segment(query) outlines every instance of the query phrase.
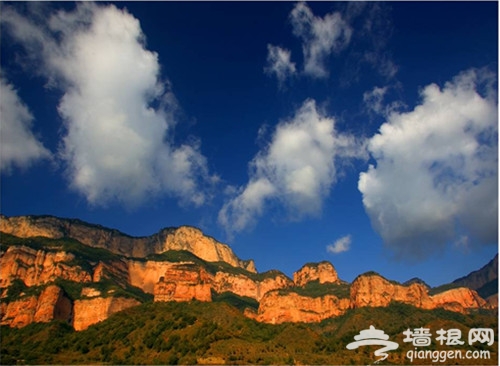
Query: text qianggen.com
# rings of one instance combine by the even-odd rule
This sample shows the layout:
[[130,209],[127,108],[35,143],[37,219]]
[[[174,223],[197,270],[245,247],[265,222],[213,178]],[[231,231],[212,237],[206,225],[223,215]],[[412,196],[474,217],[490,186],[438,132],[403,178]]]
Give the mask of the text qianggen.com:
[[491,355],[489,350],[466,350],[420,350],[416,348],[413,350],[409,350],[406,354],[406,358],[412,362],[415,360],[430,360],[434,363],[444,363],[449,360],[462,359],[472,359],[476,360],[485,359],[490,359]]

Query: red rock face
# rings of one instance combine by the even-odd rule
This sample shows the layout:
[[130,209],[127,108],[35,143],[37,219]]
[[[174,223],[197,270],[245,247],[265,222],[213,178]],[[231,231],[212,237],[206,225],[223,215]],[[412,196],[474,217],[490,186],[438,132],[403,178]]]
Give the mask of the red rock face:
[[487,307],[487,302],[478,295],[476,291],[466,288],[454,288],[435,295],[431,297],[435,307],[442,307],[448,310],[465,313],[466,309],[483,308]]
[[355,308],[367,306],[387,306],[392,301],[403,302],[420,308],[429,309],[433,308],[434,304],[427,294],[427,288],[423,285],[416,283],[406,286],[392,283],[380,276],[376,275],[361,275],[352,284],[350,293],[351,307]]
[[58,278],[64,279],[77,282],[90,282],[92,278],[90,274],[77,265],[69,264],[76,258],[73,254],[62,251],[58,252],[50,252],[42,250],[36,250],[22,246],[14,246],[9,248],[0,258],[0,287],[4,288],[9,286],[14,279],[20,279],[28,286],[40,285],[51,282]]
[[[24,217],[6,219],[2,216],[0,230],[22,237],[41,236],[56,238],[68,235],[90,246],[105,248],[115,253],[139,257],[168,250],[186,250],[207,261],[223,261],[238,268],[209,273],[199,261],[172,262],[136,259],[118,256],[109,261],[95,259],[81,268],[79,259],[72,254],[61,250],[37,250],[24,246],[11,246],[4,252],[0,253],[0,297],[7,298],[8,288],[15,280],[20,280],[27,286],[48,286],[37,296],[23,297],[9,303],[0,303],[1,323],[16,327],[21,327],[33,322],[48,322],[54,319],[62,319],[80,330],[105,319],[115,312],[140,304],[137,300],[113,296],[112,292],[104,294],[94,288],[92,283],[110,280],[121,287],[134,286],[154,295],[154,301],[212,301],[212,292],[231,292],[237,295],[252,298],[260,302],[258,312],[246,311],[246,315],[263,322],[271,323],[294,322],[317,322],[327,318],[341,315],[349,308],[387,306],[393,301],[405,303],[419,308],[428,309],[439,307],[459,312],[477,308],[490,308],[498,305],[498,295],[491,297],[488,303],[473,290],[466,288],[453,289],[431,296],[424,285],[416,283],[406,286],[389,281],[376,274],[361,275],[350,285],[350,298],[341,299],[331,294],[318,297],[302,296],[292,290],[278,291],[295,287],[305,287],[312,282],[323,284],[343,284],[331,262],[307,264],[294,274],[294,281],[277,271],[262,275],[255,275],[254,263],[239,260],[229,247],[203,235],[198,229],[187,227],[163,230],[155,236],[143,238],[131,238],[115,231],[71,221],[52,218],[33,219]],[[57,278],[84,284],[80,299],[73,302],[67,297],[62,289],[53,284]]]
[[155,301],[189,301],[193,300],[206,301],[211,301],[211,288],[212,276],[201,267],[194,265],[183,264],[179,265],[174,268],[168,268],[155,286],[154,291]]
[[335,269],[331,263],[327,262],[320,262],[322,263],[309,264],[305,265],[298,271],[294,273],[294,282],[296,286],[304,286],[308,283],[313,281],[317,281],[321,284],[328,283],[337,283],[341,282]]
[[2,304],[1,313],[1,324],[13,327],[22,327],[34,322],[49,322],[56,319],[63,320],[71,322],[73,313],[71,300],[66,297],[62,289],[55,285],[51,285],[44,289],[38,297],[33,296],[14,301],[7,304]]
[[266,294],[259,305],[258,313],[256,317],[257,321],[275,324],[287,322],[318,322],[331,317],[341,315],[348,309],[350,304],[349,299],[340,299],[333,295],[312,298],[312,297],[301,296],[295,293],[289,293],[285,295],[280,295],[278,291],[273,291]]
[[104,298],[100,297],[90,299],[76,300],[74,303],[74,316],[73,325],[74,329],[78,331],[86,329],[91,325],[107,319],[111,315],[117,312],[121,311],[130,307],[139,305],[141,303],[135,299],[118,297],[108,297]]
[[232,292],[240,296],[249,297],[260,301],[265,294],[270,291],[291,287],[293,284],[285,275],[277,273],[275,276],[271,276],[261,280],[254,280],[249,277],[242,274],[235,274],[224,272],[217,272],[214,278],[212,285],[214,290],[219,293],[228,292]]

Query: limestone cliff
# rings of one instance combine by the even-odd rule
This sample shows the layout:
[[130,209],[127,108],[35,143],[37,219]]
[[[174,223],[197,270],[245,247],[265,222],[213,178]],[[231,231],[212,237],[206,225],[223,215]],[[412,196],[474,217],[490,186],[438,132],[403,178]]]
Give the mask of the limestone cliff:
[[351,307],[355,308],[359,307],[368,306],[376,307],[377,306],[386,306],[392,301],[402,302],[408,304],[421,308],[430,309],[434,307],[433,303],[428,294],[428,289],[423,285],[419,283],[413,283],[409,286],[405,286],[391,282],[379,275],[375,274],[366,274],[357,277],[351,286],[351,292],[350,296],[351,302]]
[[466,312],[467,309],[473,309],[482,308],[487,306],[487,302],[479,296],[477,292],[468,288],[460,287],[462,288],[456,288],[441,292],[430,297],[436,307],[442,307],[448,310],[459,312]]
[[[246,312],[247,316],[254,318],[259,321],[270,323],[297,322],[318,322],[329,317],[343,315],[348,308],[371,307],[386,307],[392,302],[399,302],[425,309],[443,308],[452,311],[465,313],[471,309],[484,308],[491,308],[492,306],[479,296],[476,291],[466,288],[457,288],[448,290],[432,296],[429,295],[427,286],[421,283],[414,282],[408,285],[403,285],[390,281],[375,273],[370,273],[359,276],[350,286],[350,298],[339,298],[325,289],[326,293],[316,296],[299,294],[307,291],[308,277],[303,276],[304,272],[302,268],[295,277],[296,283],[305,284],[302,291],[297,287],[284,291],[270,291],[261,299],[257,314]],[[311,281],[319,281],[318,276],[311,276]]]
[[431,296],[429,295],[427,287],[420,283],[413,283],[407,286],[401,285],[387,280],[381,276],[376,274],[366,274],[358,277],[351,285],[351,307],[354,308],[366,306],[386,306],[392,301],[402,302],[417,307],[425,309],[433,309],[439,307],[458,312],[465,312],[471,309],[484,308],[488,307],[487,302],[479,296],[476,291],[466,288],[453,288]]
[[319,322],[325,319],[343,314],[349,307],[350,303],[349,299],[340,299],[333,295],[327,295],[320,297],[312,297],[302,296],[293,292],[282,294],[278,291],[271,291],[264,296],[260,303],[256,319],[261,322],[275,324],[287,322]]
[[20,279],[28,286],[40,285],[51,282],[58,278],[78,282],[87,282],[92,280],[91,274],[83,269],[75,263],[75,255],[62,251],[53,251],[37,250],[24,246],[11,246],[0,257],[0,288],[8,287],[14,279]]
[[193,300],[206,301],[211,301],[211,288],[212,276],[203,268],[194,264],[187,263],[166,269],[163,275],[159,279],[154,288],[154,301],[189,301]]
[[[458,312],[466,312],[471,309],[496,307],[498,303],[498,295],[493,294],[486,302],[475,290],[468,288],[455,288],[432,294],[444,288],[431,289],[420,280],[413,280],[403,284],[388,280],[373,272],[360,275],[350,285],[341,280],[330,262],[306,264],[293,275],[293,281],[278,270],[255,274],[253,263],[239,260],[229,247],[203,234],[200,230],[190,227],[165,229],[150,237],[134,238],[113,230],[75,220],[67,220],[46,216],[35,217],[31,216],[9,218],[2,216],[0,220],[0,231],[15,236],[2,235],[0,258],[0,307],[1,323],[19,327],[35,322],[48,322],[54,319],[62,319],[80,330],[105,319],[115,312],[138,304],[144,301],[190,301],[212,301],[212,295],[231,293],[256,300],[259,304],[257,312],[245,311],[248,316],[263,322],[273,323],[294,322],[317,322],[327,318],[340,315],[350,308],[387,306],[393,301],[425,309],[443,308]],[[497,261],[487,267],[487,277],[474,275],[481,287],[490,286],[493,277],[491,268]]]
[[39,296],[33,296],[25,297],[7,304],[3,302],[0,308],[1,324],[16,327],[22,327],[34,322],[49,322],[55,319],[71,322],[73,314],[71,301],[60,287],[54,285],[50,285],[43,290]]
[[308,283],[313,281],[317,281],[321,284],[328,283],[340,283],[337,272],[331,263],[326,261],[319,263],[310,263],[305,265],[298,271],[293,274],[295,286],[304,286]]
[[242,274],[235,274],[224,272],[217,272],[213,281],[213,288],[216,292],[221,293],[229,291],[238,295],[252,298],[258,301],[268,292],[273,290],[286,288],[292,286],[291,280],[283,274],[276,271],[277,272],[270,273],[263,278],[257,279],[253,279]]
[[74,314],[73,325],[74,329],[78,331],[86,329],[91,325],[107,319],[112,314],[140,304],[140,302],[132,298],[114,297],[97,297],[90,299],[86,299],[76,300],[74,303]]
[[156,234],[145,237],[132,237],[118,231],[106,228],[102,226],[89,224],[79,220],[58,218],[51,216],[30,216],[8,217],[0,215],[0,231],[12,235],[22,238],[36,237],[59,238],[65,237],[74,239],[88,246],[107,249],[113,253],[129,257],[143,258],[149,255],[162,253],[169,250],[187,250],[204,260],[211,262],[222,261],[236,267],[240,267],[252,272],[256,272],[254,263],[250,260],[246,261],[240,260],[234,253],[229,246],[221,243],[210,237],[206,236],[198,229],[186,226],[164,229]]

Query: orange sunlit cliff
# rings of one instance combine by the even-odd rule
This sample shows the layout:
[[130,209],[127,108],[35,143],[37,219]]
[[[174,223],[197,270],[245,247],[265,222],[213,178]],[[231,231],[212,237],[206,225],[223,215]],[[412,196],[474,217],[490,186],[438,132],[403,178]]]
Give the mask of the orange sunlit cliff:
[[361,274],[351,284],[341,280],[332,264],[328,262],[306,264],[293,275],[293,280],[277,270],[257,274],[253,261],[240,260],[228,246],[204,235],[200,230],[190,227],[167,228],[152,236],[136,238],[110,229],[76,220],[61,219],[49,216],[1,217],[0,294],[1,298],[0,309],[1,324],[19,328],[34,322],[48,322],[55,319],[65,320],[78,331],[106,319],[112,314],[147,301],[211,301],[220,296],[231,295],[254,303],[256,307],[245,309],[244,314],[261,322],[273,323],[294,322],[316,322],[343,314],[349,309],[363,307],[384,307],[395,301],[426,309],[442,308],[463,313],[476,309],[498,307],[498,296],[490,284],[497,280],[498,258],[494,259],[478,273],[474,273],[474,286],[467,286],[467,277],[461,278],[461,282],[433,289],[421,283],[399,284],[373,272]]

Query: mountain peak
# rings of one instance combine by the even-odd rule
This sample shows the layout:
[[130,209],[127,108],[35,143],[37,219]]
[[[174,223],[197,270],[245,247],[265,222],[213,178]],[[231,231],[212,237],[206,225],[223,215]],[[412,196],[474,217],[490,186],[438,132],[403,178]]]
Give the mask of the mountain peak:
[[190,226],[183,226],[176,228],[166,228],[151,236],[139,237],[134,237],[113,229],[98,225],[88,223],[78,219],[66,219],[53,216],[24,216],[8,217],[1,214],[0,231],[12,235],[22,238],[27,238],[39,236],[56,239],[65,237],[74,239],[88,246],[106,249],[113,253],[128,257],[143,258],[153,254],[159,254],[171,250],[187,250],[204,260],[210,262],[225,262],[235,267],[239,267],[252,272],[256,272],[253,260],[240,260],[228,245],[219,242],[213,238],[205,235],[200,229]]
[[308,283],[313,281],[317,281],[321,284],[328,283],[339,283],[341,282],[338,276],[337,272],[334,267],[329,261],[323,261],[318,263],[308,263],[301,267],[293,276],[295,285],[298,286],[304,286]]

